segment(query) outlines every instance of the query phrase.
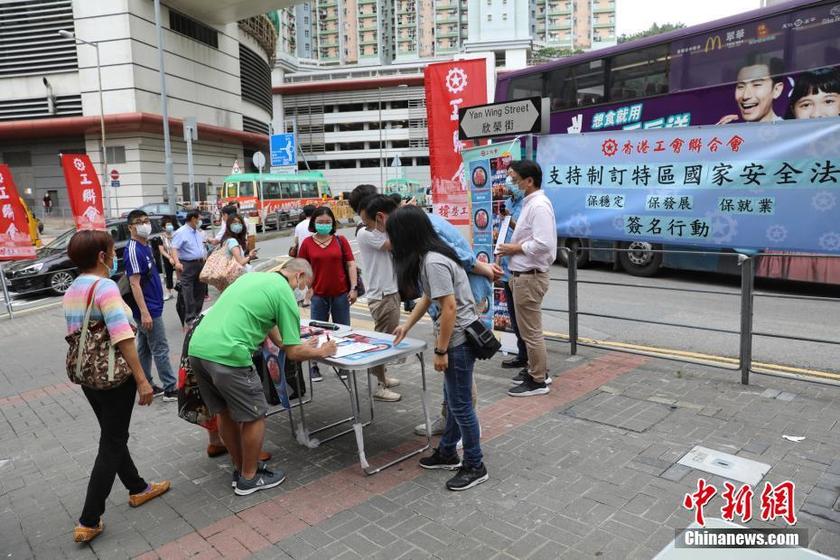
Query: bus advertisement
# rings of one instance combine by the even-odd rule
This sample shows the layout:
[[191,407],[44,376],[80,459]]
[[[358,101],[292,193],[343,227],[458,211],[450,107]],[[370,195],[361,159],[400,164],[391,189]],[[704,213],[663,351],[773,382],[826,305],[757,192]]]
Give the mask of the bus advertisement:
[[[497,79],[496,102],[536,96],[549,97],[551,106],[550,133],[577,133],[763,122],[840,116],[840,2],[792,0],[779,5],[627,43],[506,74]],[[634,250],[620,265],[631,274],[654,274],[658,266],[735,273],[733,259],[720,259],[714,256],[657,254],[650,249],[677,249],[681,247],[639,242],[617,244]],[[840,283],[840,259],[817,259],[806,256],[758,258],[757,276],[826,283]],[[572,249],[588,247],[593,250],[578,252],[579,262],[584,265],[590,260],[616,262],[615,242],[580,238],[562,238],[562,244]]]
[[225,178],[217,199],[223,204],[238,202],[242,214],[256,220],[257,225],[275,225],[278,229],[283,226],[296,224],[304,206],[308,204],[321,205],[325,198],[331,198],[330,186],[321,171],[308,171],[288,174],[260,174],[248,173],[231,175]]

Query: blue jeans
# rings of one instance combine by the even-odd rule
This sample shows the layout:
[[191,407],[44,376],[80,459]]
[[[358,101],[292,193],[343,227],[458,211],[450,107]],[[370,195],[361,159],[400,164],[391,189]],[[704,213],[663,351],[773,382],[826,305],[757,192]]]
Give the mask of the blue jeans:
[[473,406],[472,397],[473,373],[475,357],[468,343],[463,344],[449,349],[448,366],[444,374],[444,397],[447,410],[445,428],[438,447],[440,453],[447,458],[456,454],[456,446],[459,439],[463,440],[463,461],[466,466],[477,468],[482,464],[483,457],[480,445],[479,422]]
[[311,319],[318,321],[329,321],[343,325],[350,325],[350,304],[348,298],[348,294],[344,293],[337,296],[321,296],[313,294],[311,298]]
[[139,328],[136,336],[137,348],[140,362],[148,382],[154,386],[151,373],[152,357],[154,359],[160,381],[165,391],[174,391],[176,387],[176,379],[170,361],[169,351],[164,322],[162,316],[153,319],[153,325],[151,331]]

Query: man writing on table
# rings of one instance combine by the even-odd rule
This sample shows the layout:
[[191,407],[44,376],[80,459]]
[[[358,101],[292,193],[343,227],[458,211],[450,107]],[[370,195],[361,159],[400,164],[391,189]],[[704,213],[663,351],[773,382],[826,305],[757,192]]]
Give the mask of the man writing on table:
[[312,278],[312,267],[303,259],[291,259],[267,272],[252,272],[244,275],[226,289],[194,330],[189,347],[190,363],[196,375],[201,395],[211,414],[218,414],[220,433],[234,463],[233,484],[236,495],[245,495],[277,486],[285,480],[285,473],[279,469],[272,471],[257,462],[262,448],[265,428],[265,415],[268,409],[260,378],[253,366],[252,355],[268,336],[274,344],[283,348],[289,358],[298,362],[327,357],[337,352],[335,342],[329,341],[318,347],[316,337],[301,345],[300,318],[294,290],[306,288]]

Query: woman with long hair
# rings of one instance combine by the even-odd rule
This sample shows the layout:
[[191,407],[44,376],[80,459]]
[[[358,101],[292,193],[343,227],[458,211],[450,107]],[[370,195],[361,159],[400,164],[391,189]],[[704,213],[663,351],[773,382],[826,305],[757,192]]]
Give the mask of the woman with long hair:
[[99,447],[90,477],[83,509],[74,533],[74,542],[90,542],[103,531],[102,517],[107,499],[117,476],[129,492],[129,506],[136,507],[166,492],[170,487],[169,481],[147,483],[139,474],[132,460],[128,445],[130,422],[136,396],[143,407],[152,403],[153,393],[140,362],[135,344],[135,335],[131,321],[132,313],[123,301],[117,284],[110,278],[116,274],[117,259],[112,236],[105,231],[83,230],[74,234],[67,246],[68,256],[81,272],[62,298],[68,336],[82,329],[87,308],[91,306],[89,324],[104,323],[109,335],[110,344],[116,346],[133,373],[118,387],[103,390],[82,385],[82,390],[100,425]]
[[[424,211],[416,206],[405,206],[390,214],[386,223],[386,229],[391,243],[399,290],[403,297],[422,297],[405,323],[395,330],[395,345],[403,340],[411,329],[429,309],[433,301],[440,307],[440,313],[434,321],[435,344],[434,351],[434,370],[444,373],[444,399],[447,410],[446,423],[442,437],[433,455],[420,460],[420,466],[427,469],[459,470],[446,484],[447,489],[455,491],[466,490],[489,479],[483,460],[478,419],[473,406],[472,390],[475,355],[466,337],[465,329],[478,318],[472,293],[466,273],[460,264],[456,252],[439,238]],[[460,438],[463,442],[463,461],[458,457],[457,445]]]

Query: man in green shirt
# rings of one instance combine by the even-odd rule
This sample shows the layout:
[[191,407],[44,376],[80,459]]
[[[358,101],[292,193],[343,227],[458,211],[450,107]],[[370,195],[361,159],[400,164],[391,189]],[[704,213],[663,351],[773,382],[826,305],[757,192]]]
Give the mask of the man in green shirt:
[[236,495],[245,495],[277,486],[286,479],[282,470],[271,471],[257,463],[263,442],[265,427],[265,415],[268,409],[260,378],[253,366],[252,355],[268,336],[291,360],[302,361],[326,357],[336,353],[335,343],[330,341],[318,347],[316,337],[301,345],[299,312],[294,293],[295,289],[305,289],[312,279],[312,269],[308,262],[301,259],[292,259],[268,272],[253,272],[244,275],[226,289],[194,330],[189,347],[191,365],[196,375],[201,395],[211,414],[218,414],[220,433],[234,463],[233,481]]

